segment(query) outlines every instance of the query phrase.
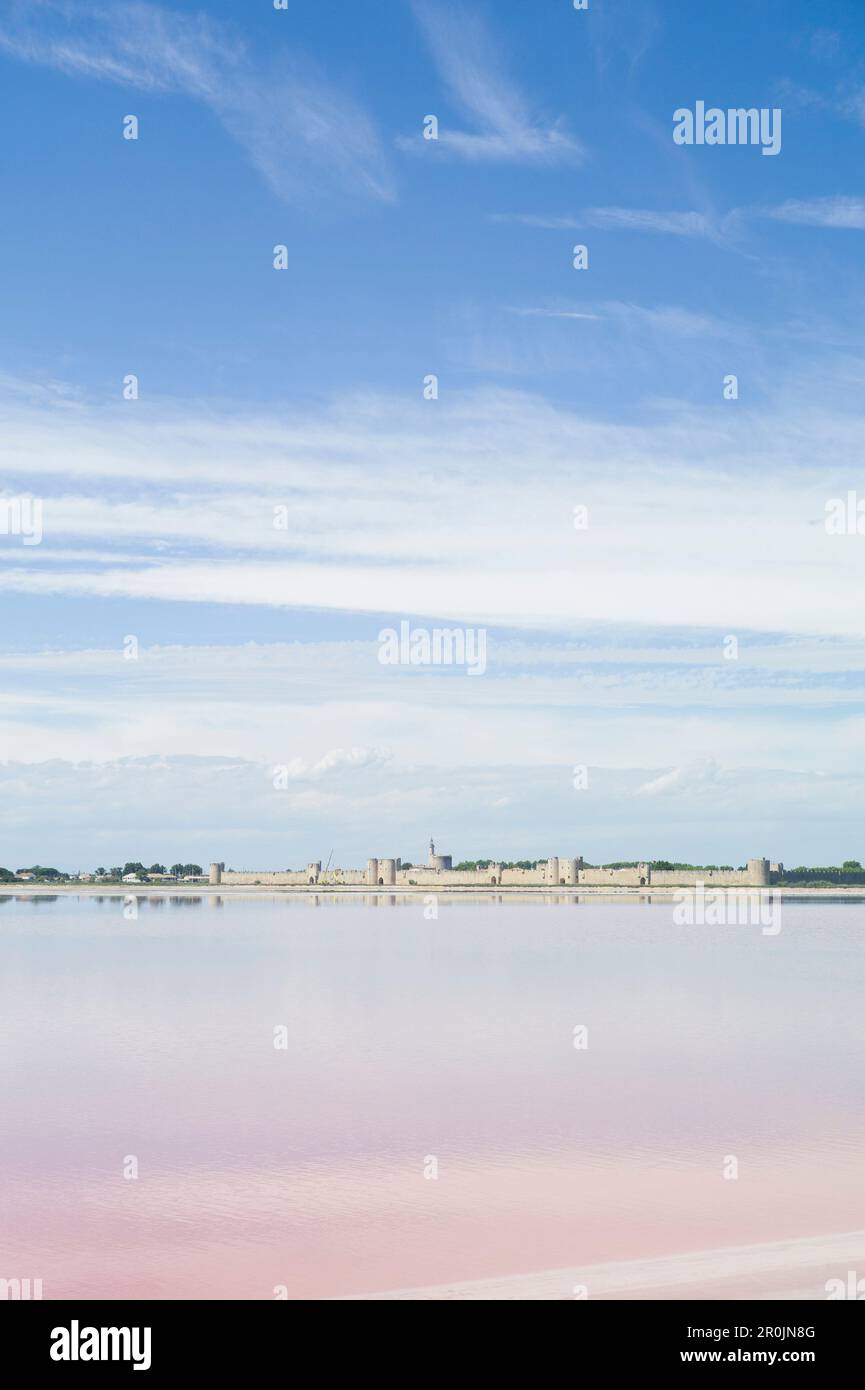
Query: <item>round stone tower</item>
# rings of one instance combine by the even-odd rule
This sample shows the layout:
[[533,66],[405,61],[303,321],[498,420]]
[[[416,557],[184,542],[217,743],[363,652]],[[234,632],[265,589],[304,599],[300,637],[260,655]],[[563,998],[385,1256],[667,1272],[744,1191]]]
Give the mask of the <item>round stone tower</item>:
[[222,880],[222,876],[225,866],[223,862],[212,862],[209,867],[209,884],[215,886],[221,884]]
[[769,886],[770,882],[770,869],[769,860],[764,858],[752,859],[747,861],[747,866],[749,882],[756,886]]
[[452,856],[437,854],[432,836],[429,843],[428,862],[428,867],[437,871],[452,870]]
[[378,883],[382,885],[394,885],[396,881],[396,876],[397,862],[394,858],[378,859]]

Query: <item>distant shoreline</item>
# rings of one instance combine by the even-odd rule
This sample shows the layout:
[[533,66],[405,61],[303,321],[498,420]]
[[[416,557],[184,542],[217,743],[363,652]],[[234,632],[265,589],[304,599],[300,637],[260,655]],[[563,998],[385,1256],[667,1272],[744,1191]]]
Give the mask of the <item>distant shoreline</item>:
[[[491,887],[479,885],[406,886],[332,885],[275,885],[271,884],[219,885],[179,883],[175,885],[122,884],[100,885],[87,883],[50,885],[51,884],[0,884],[0,896],[46,896],[71,895],[128,897],[133,896],[190,896],[239,897],[248,896],[281,897],[421,897],[538,898],[577,899],[584,898],[671,899],[678,892],[693,891],[693,885],[636,886],[596,885],[563,886],[541,885],[510,885]],[[833,885],[829,886],[787,885],[727,887],[712,885],[711,881],[705,884],[706,897],[717,893],[777,895],[782,898],[810,897],[817,898],[865,898],[865,885]]]

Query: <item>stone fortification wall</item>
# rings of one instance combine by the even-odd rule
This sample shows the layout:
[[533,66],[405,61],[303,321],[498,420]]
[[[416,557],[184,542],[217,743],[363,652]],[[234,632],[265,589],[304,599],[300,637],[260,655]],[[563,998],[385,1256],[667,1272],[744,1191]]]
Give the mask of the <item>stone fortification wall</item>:
[[694,886],[699,883],[703,883],[707,886],[722,887],[752,886],[753,881],[748,870],[706,870],[682,871],[653,871],[651,877],[652,887],[678,887]]
[[544,864],[539,864],[536,869],[513,868],[502,870],[502,885],[507,886],[532,886],[546,883]]
[[651,876],[651,885],[657,887],[679,887],[694,886],[699,883],[715,887],[756,887],[769,886],[771,879],[769,860],[765,859],[753,859],[748,861],[746,868],[741,870],[653,870]]
[[217,886],[247,886],[256,884],[279,886],[318,886],[322,887],[338,885],[355,886],[367,884],[366,872],[362,870],[346,870],[337,868],[315,874],[312,870],[290,871],[223,871],[215,882]]
[[621,868],[584,868],[579,871],[579,884],[589,886],[646,886],[654,879],[647,865],[640,865],[635,867]]
[[209,879],[211,885],[318,886],[418,887],[433,891],[438,887],[536,887],[587,886],[677,888],[695,886],[699,883],[715,887],[765,887],[772,881],[769,860],[753,858],[743,870],[652,870],[645,863],[625,868],[582,868],[582,858],[553,856],[533,869],[503,869],[499,862],[478,870],[455,870],[418,865],[404,868],[399,858],[370,858],[366,870],[333,868],[322,871],[321,862],[310,863],[305,870],[285,871],[226,871],[223,863],[211,863]]
[[272,885],[307,885],[309,876],[305,871],[292,872],[250,871],[222,871],[221,875],[217,882],[223,885],[251,885],[255,884]]
[[499,886],[502,882],[502,870],[499,864],[491,864],[488,868],[476,870],[460,870],[438,871],[420,867],[401,870],[398,876],[398,883],[404,886],[414,885],[427,887],[433,892],[436,887],[457,886]]

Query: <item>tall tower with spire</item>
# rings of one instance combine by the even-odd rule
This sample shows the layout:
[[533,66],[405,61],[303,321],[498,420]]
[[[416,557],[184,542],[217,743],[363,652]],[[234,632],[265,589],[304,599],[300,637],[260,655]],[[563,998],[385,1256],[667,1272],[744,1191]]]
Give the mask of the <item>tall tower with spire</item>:
[[429,844],[428,867],[437,871],[450,871],[452,868],[452,856],[437,854],[433,837],[431,835]]

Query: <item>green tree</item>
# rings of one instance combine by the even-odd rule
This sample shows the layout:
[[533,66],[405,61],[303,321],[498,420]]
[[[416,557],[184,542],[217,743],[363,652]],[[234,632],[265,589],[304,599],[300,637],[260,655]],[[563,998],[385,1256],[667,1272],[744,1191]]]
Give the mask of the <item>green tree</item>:
[[166,870],[164,865],[157,863],[153,863],[147,871],[152,874],[165,874]]
[[147,872],[143,864],[139,861],[127,862],[122,870],[122,874],[123,876],[134,873],[145,873]]
[[863,867],[860,862],[855,860],[844,860],[842,867],[846,870],[859,870]]

